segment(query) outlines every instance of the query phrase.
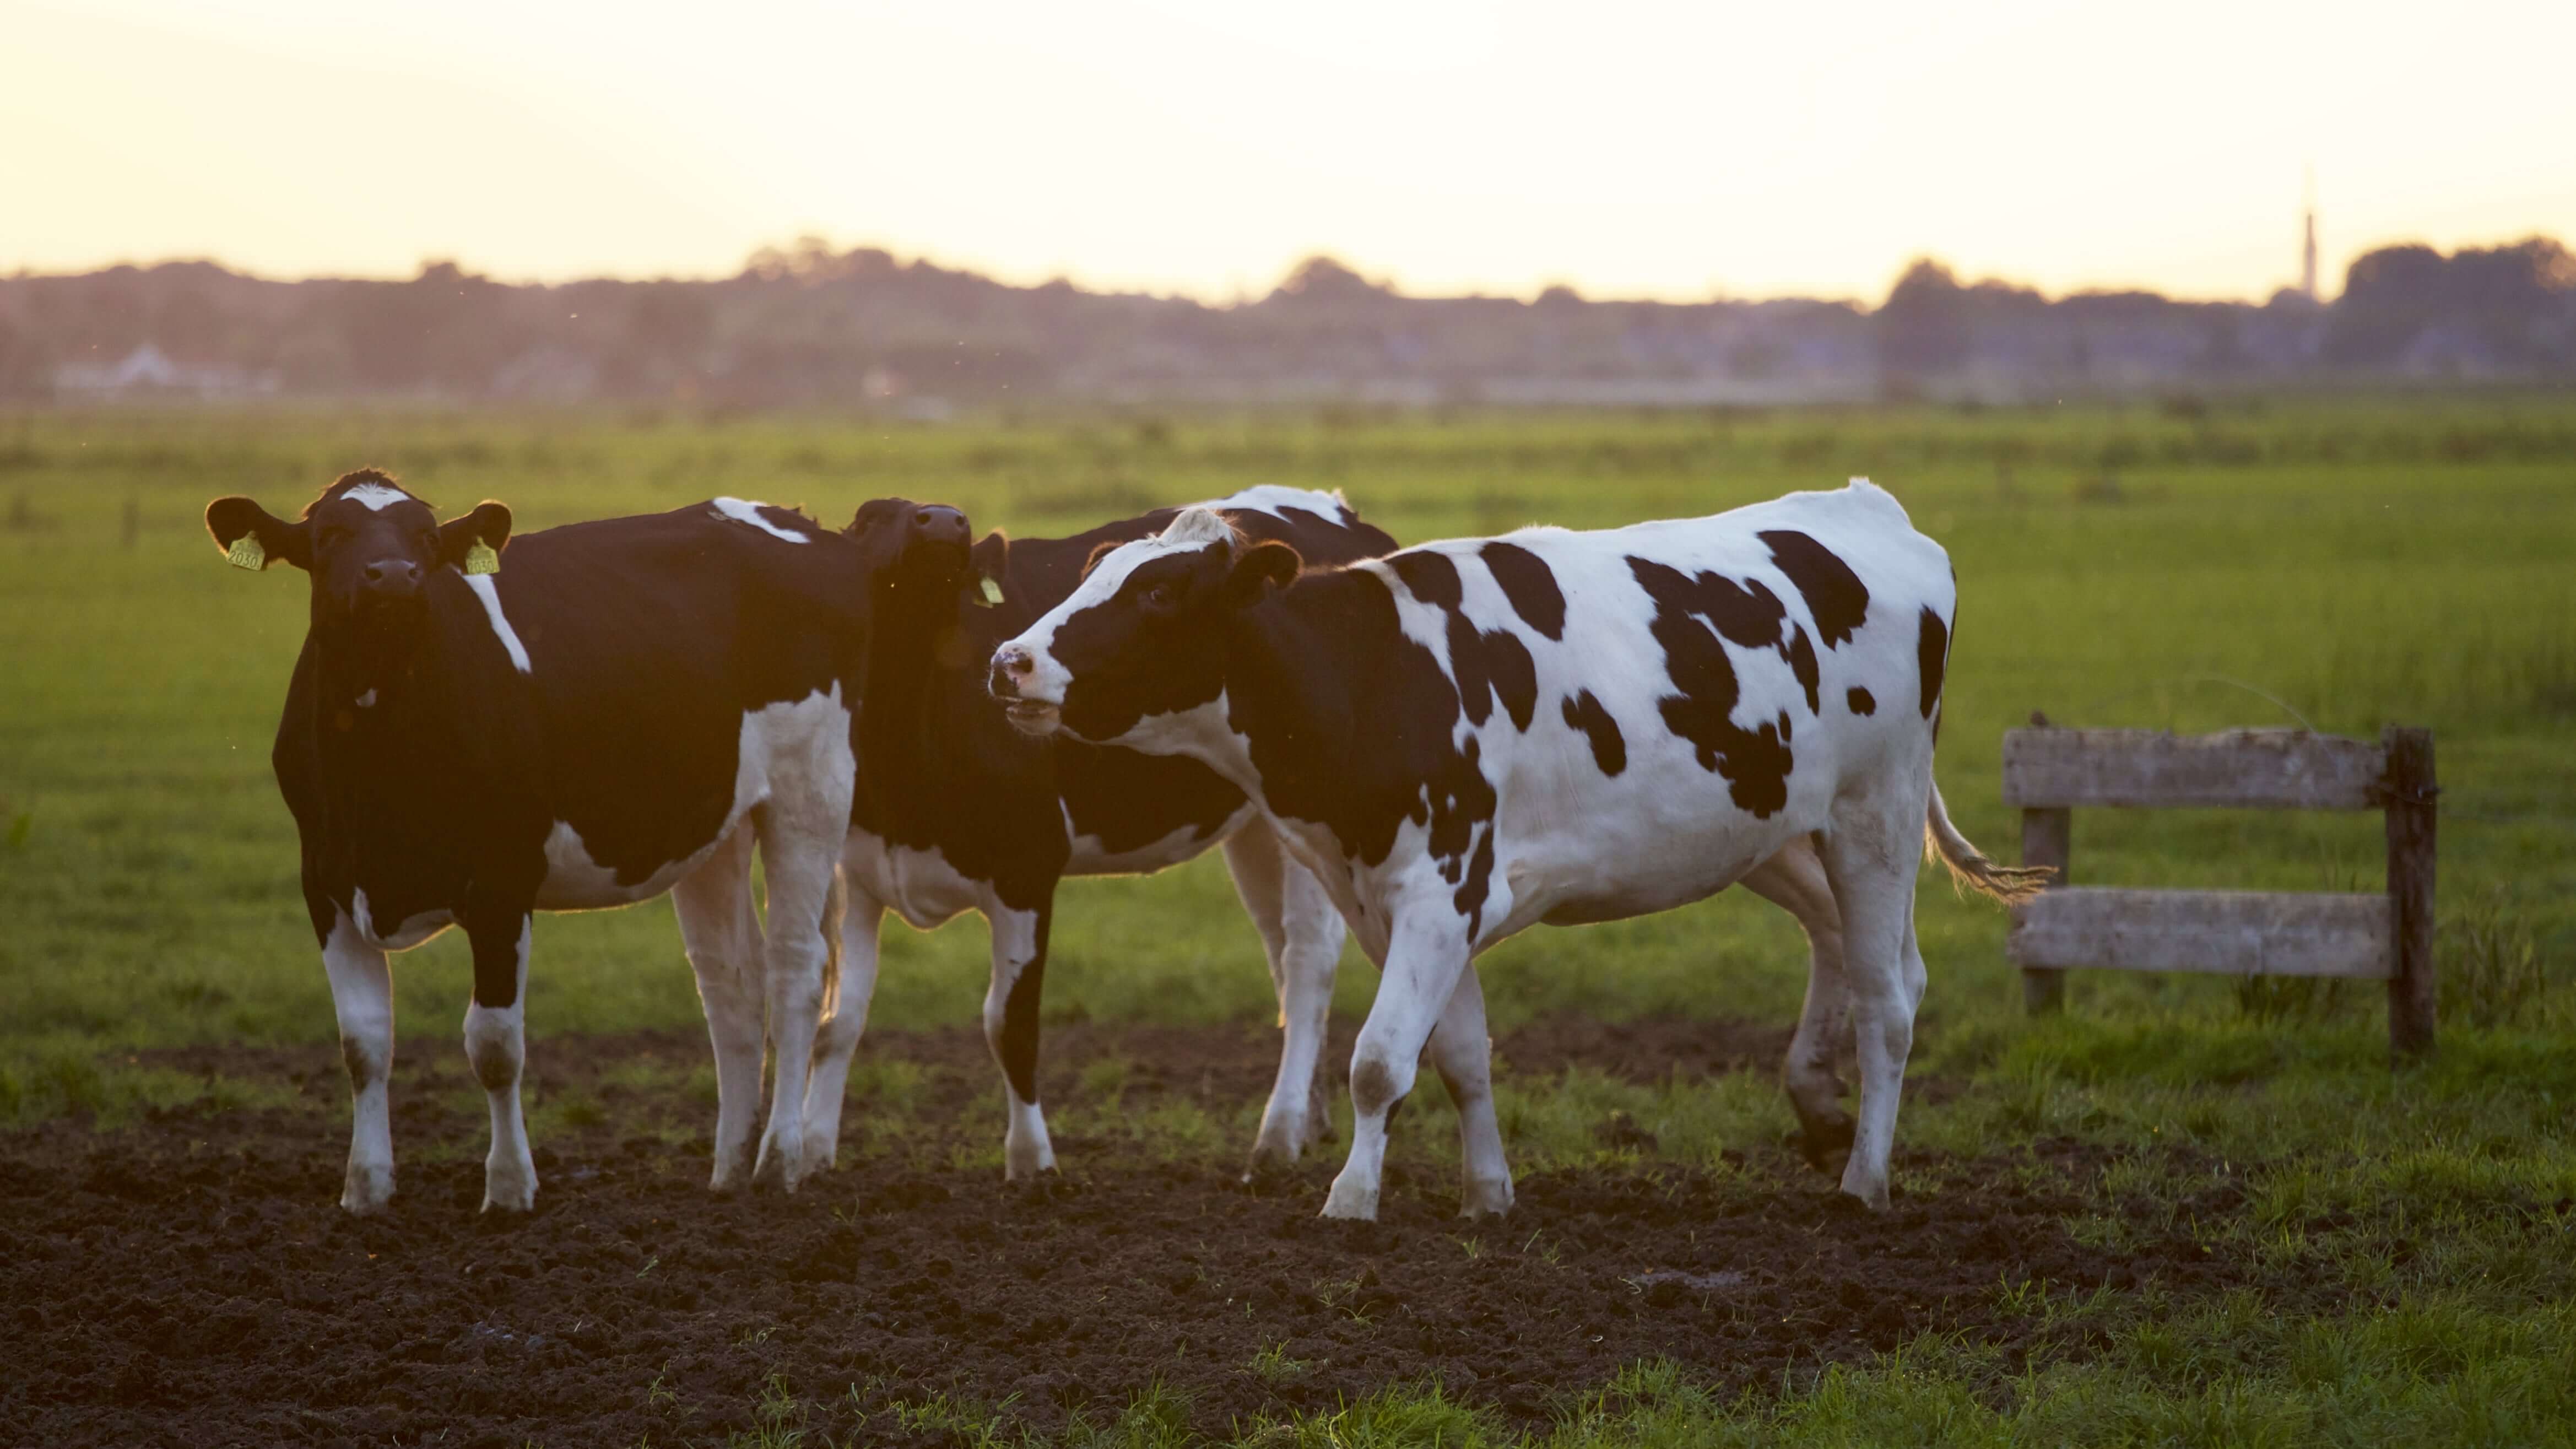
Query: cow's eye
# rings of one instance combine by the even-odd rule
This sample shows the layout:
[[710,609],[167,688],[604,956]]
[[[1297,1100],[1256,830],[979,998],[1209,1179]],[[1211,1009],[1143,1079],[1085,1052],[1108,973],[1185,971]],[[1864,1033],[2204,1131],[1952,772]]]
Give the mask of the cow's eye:
[[329,548],[345,542],[350,535],[349,530],[343,527],[325,527],[320,531],[318,541],[322,547]]
[[1141,604],[1150,610],[1161,611],[1168,610],[1174,602],[1175,592],[1170,583],[1156,583],[1148,588],[1141,597]]

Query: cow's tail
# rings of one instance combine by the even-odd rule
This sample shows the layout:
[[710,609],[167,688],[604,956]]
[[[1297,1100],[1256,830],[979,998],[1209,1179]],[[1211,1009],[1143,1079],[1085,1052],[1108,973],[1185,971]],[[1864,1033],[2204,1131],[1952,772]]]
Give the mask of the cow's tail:
[[1926,855],[1939,861],[1949,872],[1957,889],[1972,890],[2008,905],[2024,901],[2039,893],[2056,872],[2052,867],[2002,865],[1983,853],[1958,830],[1949,818],[1936,781],[1932,786],[1927,809]]
[[823,991],[818,1021],[829,1021],[838,1011],[843,958],[842,931],[846,915],[848,899],[847,885],[843,868],[836,863],[831,874],[821,924],[825,953]]

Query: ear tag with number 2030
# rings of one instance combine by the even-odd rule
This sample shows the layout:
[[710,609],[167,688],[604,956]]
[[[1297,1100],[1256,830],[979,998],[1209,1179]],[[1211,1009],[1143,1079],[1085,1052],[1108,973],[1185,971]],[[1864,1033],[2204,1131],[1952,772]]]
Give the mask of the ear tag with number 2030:
[[262,571],[267,560],[263,547],[256,534],[246,532],[235,540],[227,551],[227,560],[232,566],[251,571]]
[[488,543],[478,539],[469,549],[461,571],[467,575],[486,575],[497,574],[500,566],[499,552]]

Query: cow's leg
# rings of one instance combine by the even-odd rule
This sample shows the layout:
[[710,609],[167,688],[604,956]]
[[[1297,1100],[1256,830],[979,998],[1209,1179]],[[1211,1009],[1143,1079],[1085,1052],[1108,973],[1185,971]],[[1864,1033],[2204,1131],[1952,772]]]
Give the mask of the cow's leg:
[[1742,886],[1797,918],[1810,944],[1810,972],[1804,1007],[1784,1064],[1783,1082],[1802,1125],[1802,1153],[1812,1165],[1838,1179],[1848,1163],[1855,1123],[1840,1101],[1845,1087],[1834,1073],[1834,1058],[1840,1044],[1848,1039],[1848,989],[1844,980],[1842,925],[1829,880],[1812,842],[1802,836],[1742,878]]
[[1471,1217],[1509,1212],[1514,1196],[1491,1089],[1491,1048],[1479,975],[1471,962],[1462,972],[1429,1041],[1429,1056],[1458,1109],[1462,1162],[1461,1216]]
[[805,1151],[814,1171],[830,1170],[835,1164],[847,1073],[865,1026],[877,978],[883,905],[862,888],[851,884],[846,909],[837,925],[841,939],[837,983],[826,993],[834,1008],[819,1026],[814,1061],[804,1100]]
[[1466,924],[1448,906],[1445,895],[1429,905],[1398,908],[1379,990],[1355,1046],[1350,1073],[1355,1135],[1344,1167],[1333,1183],[1323,1214],[1333,1218],[1374,1219],[1377,1214],[1388,1123],[1392,1109],[1412,1088],[1426,1040],[1447,1009],[1469,957]]
[[1888,1206],[1888,1171],[1904,1071],[1910,1051],[1917,994],[1909,987],[1909,941],[1922,797],[1916,793],[1910,808],[1892,808],[1885,797],[1901,793],[1890,788],[1838,802],[1822,854],[1843,925],[1845,961],[1861,1081],[1859,1116],[1852,1153],[1843,1173],[1842,1190],[1876,1208]]
[[803,1084],[809,1082],[823,999],[823,971],[829,952],[823,931],[849,805],[846,789],[833,802],[803,793],[774,799],[754,809],[766,889],[764,978],[774,1086],[767,1123],[754,1160],[753,1184],[793,1192],[812,1167],[805,1150]]
[[1239,895],[1261,936],[1277,993],[1283,1040],[1279,1067],[1251,1156],[1253,1170],[1287,1165],[1330,1131],[1329,1105],[1317,1070],[1329,1027],[1332,987],[1345,930],[1341,915],[1312,873],[1288,857],[1268,823],[1256,819],[1225,841],[1226,860]]
[[1036,1084],[1040,1034],[1040,1013],[1052,902],[1035,910],[1014,910],[995,903],[987,909],[991,938],[991,980],[982,1015],[988,1042],[1004,1074],[1008,1115],[1005,1144],[1006,1176],[1013,1181],[1031,1178],[1056,1166]]
[[354,1214],[371,1214],[385,1209],[394,1191],[394,1163],[390,1130],[389,1077],[394,1051],[392,985],[385,953],[362,939],[346,915],[338,915],[323,946],[323,960],[331,991],[352,1092],[352,1137],[340,1206]]
[[717,1191],[737,1190],[749,1181],[754,1128],[760,1111],[763,1042],[762,935],[752,893],[751,871],[754,831],[738,827],[703,864],[673,887],[672,895],[685,950],[697,982],[716,1063],[718,1108],[710,1186]]
[[520,911],[499,920],[466,923],[474,961],[474,991],[464,1022],[465,1049],[472,1069],[487,1094],[491,1131],[483,1209],[522,1212],[532,1209],[537,1180],[522,1113],[520,1086],[525,1060],[524,1009],[531,936],[531,916]]

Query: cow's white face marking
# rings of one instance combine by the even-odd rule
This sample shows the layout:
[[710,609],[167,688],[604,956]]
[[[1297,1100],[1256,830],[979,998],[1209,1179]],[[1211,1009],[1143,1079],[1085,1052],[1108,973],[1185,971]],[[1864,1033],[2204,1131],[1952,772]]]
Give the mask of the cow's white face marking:
[[463,580],[481,602],[496,635],[504,646],[514,667],[523,674],[532,673],[531,661],[526,649],[503,613],[494,578],[489,575],[466,575]]
[[400,489],[377,483],[363,483],[350,488],[340,496],[343,500],[357,503],[373,511],[379,511],[396,503],[412,500],[412,496]]
[[1277,484],[1260,484],[1245,489],[1228,497],[1199,504],[1196,508],[1263,512],[1277,517],[1282,508],[1292,508],[1318,515],[1327,522],[1342,523],[1348,511],[1347,501],[1337,490],[1329,493]]
[[776,538],[795,544],[803,544],[810,541],[806,536],[777,526],[762,515],[758,510],[766,505],[753,501],[730,497],[720,497],[712,500],[712,506],[718,516],[755,528]]

